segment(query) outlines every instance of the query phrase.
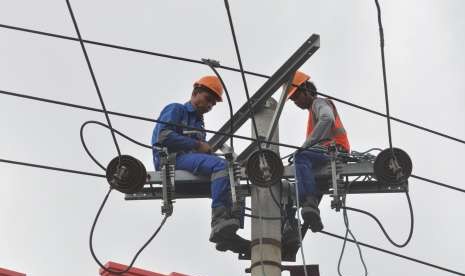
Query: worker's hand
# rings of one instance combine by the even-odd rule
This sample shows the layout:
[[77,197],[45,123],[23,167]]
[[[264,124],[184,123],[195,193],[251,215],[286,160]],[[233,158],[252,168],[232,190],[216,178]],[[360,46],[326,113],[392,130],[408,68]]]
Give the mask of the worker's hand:
[[212,150],[209,144],[205,142],[199,142],[199,146],[197,147],[197,151],[201,153],[211,153]]

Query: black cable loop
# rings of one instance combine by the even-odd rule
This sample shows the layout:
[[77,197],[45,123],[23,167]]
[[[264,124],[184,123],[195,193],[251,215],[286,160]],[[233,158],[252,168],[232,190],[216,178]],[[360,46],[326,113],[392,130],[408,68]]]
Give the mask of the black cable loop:
[[[87,121],[81,125],[80,132],[80,137],[81,143],[85,150],[87,154],[93,161],[93,162],[105,171],[106,171],[106,167],[101,164],[93,155],[88,148],[85,142],[84,135],[84,128],[89,124],[94,124],[110,129],[110,127],[102,122],[96,121],[90,120],[92,121]],[[121,132],[115,129],[113,129],[114,132],[131,142],[135,143],[135,144],[145,148],[152,149],[152,147],[148,145],[142,143],[135,140]]]
[[410,217],[410,229],[409,234],[405,242],[401,243],[397,243],[394,241],[392,239],[387,232],[382,224],[376,216],[367,211],[355,208],[343,206],[342,209],[361,213],[367,215],[373,219],[378,225],[382,231],[384,235],[388,240],[391,244],[399,248],[402,248],[406,246],[410,242],[413,235],[414,225],[414,218],[413,209],[410,197],[408,192],[405,192],[406,195],[409,207]]
[[114,274],[121,275],[129,271],[133,266],[138,257],[142,252],[151,242],[157,235],[165,223],[168,217],[166,214],[162,221],[158,227],[152,235],[137,252],[133,258],[129,265],[126,269],[121,271],[109,269],[104,266],[99,260],[94,250],[93,245],[93,237],[96,224],[101,213],[105,205],[112,190],[110,187],[102,202],[95,218],[92,225],[89,237],[89,247],[92,256],[95,261],[101,268],[107,272]]
[[119,163],[121,159],[121,152],[113,130],[109,116],[105,106],[105,104],[102,96],[91,64],[83,41],[73,12],[70,1],[66,0],[67,6],[72,19],[75,30],[78,36],[78,39],[80,43],[82,50],[84,54],[87,65],[93,81],[94,86],[97,92],[100,102],[101,105],[105,115],[105,117],[110,128],[110,131],[116,148],[119,158]]

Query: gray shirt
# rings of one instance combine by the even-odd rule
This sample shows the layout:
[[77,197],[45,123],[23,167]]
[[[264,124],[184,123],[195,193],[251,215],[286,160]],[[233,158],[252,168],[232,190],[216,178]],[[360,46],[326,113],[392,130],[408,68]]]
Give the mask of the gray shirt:
[[331,105],[328,100],[321,98],[315,98],[308,112],[312,112],[313,122],[313,130],[308,136],[302,146],[303,147],[307,147],[316,143],[322,140],[331,138],[332,127],[335,121],[335,117],[333,109]]

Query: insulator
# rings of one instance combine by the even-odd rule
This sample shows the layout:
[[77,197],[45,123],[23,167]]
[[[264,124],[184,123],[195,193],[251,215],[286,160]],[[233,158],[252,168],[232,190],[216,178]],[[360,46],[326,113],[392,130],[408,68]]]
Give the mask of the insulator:
[[240,164],[239,164],[235,162],[234,161],[233,166],[234,178],[238,180],[241,178],[241,168]]
[[[268,187],[280,182],[284,172],[284,167],[281,159],[279,155],[273,151],[267,149],[263,149],[253,153],[249,158],[247,162],[246,169],[246,173],[248,177],[252,184],[257,185],[263,187]],[[260,154],[264,157],[268,166],[268,175],[266,175],[260,165]]]
[[390,148],[384,150],[377,156],[373,166],[375,176],[377,180],[383,183],[390,184],[401,184],[405,182],[410,176],[412,172],[412,162],[410,158],[406,152],[398,148],[391,148],[394,153],[394,158]]
[[175,175],[175,165],[169,165],[169,175],[172,179]]
[[131,156],[127,155],[121,155],[121,157],[116,157],[108,164],[106,172],[106,176],[107,180],[111,187],[123,193],[128,194],[132,194],[141,191],[145,183],[146,183],[147,175],[146,169],[142,162],[135,158]]

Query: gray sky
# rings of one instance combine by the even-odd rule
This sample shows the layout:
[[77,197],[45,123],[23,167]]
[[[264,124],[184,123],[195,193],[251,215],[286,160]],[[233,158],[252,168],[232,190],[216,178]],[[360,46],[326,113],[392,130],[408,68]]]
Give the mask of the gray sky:
[[[374,1],[230,1],[244,67],[248,70],[271,74],[313,33],[321,34],[321,48],[301,69],[311,75],[320,91],[384,113],[384,104],[377,20]],[[465,35],[464,1],[407,0],[403,1],[382,1],[391,112],[393,116],[463,139],[465,135],[465,86],[463,77],[465,72]],[[102,179],[16,166],[1,163],[2,197],[0,204],[0,266],[38,276],[61,275],[97,275],[98,270],[88,250],[87,241],[92,220],[107,189],[107,182]],[[73,6],[83,38],[198,59],[206,57],[220,60],[224,65],[238,67],[223,1],[107,1],[74,0]],[[0,89],[96,107],[100,107],[80,46],[75,42],[0,29]],[[108,109],[155,118],[166,103],[187,101],[194,79],[211,72],[205,66],[87,45],[92,64]],[[0,121],[4,131],[0,138],[1,158],[97,172],[99,168],[86,156],[79,139],[79,126],[86,120],[105,120],[103,115],[5,96],[1,96]],[[359,240],[465,273],[463,194],[412,179],[410,189],[416,219],[414,237],[405,249],[397,249],[390,245],[370,217],[349,213],[353,230]],[[192,275],[243,275],[248,262],[238,261],[236,255],[216,252],[209,240],[210,200],[180,200],[175,205],[174,213],[158,236],[135,263],[138,267],[165,273],[176,271]],[[162,219],[159,201],[125,202],[122,195],[114,192],[105,208],[95,234],[95,248],[102,261],[128,262]],[[408,151],[413,161],[415,174],[465,188],[461,175],[465,145],[392,122],[393,145]],[[64,0],[16,1],[0,0],[0,23],[71,36],[76,35]],[[404,195],[350,195],[347,204],[375,213],[396,241],[405,240],[409,225],[408,208]],[[374,147],[386,148],[388,144],[386,122],[383,118],[339,104],[337,104],[354,150],[362,151]],[[381,276],[408,274],[423,275],[450,275],[444,272],[368,249],[363,250],[370,274]],[[308,263],[319,264],[321,275],[336,275],[336,267],[342,241],[323,235],[314,234],[306,236],[304,248]],[[303,141],[307,114],[288,104],[281,119],[281,143],[299,144]],[[111,136],[104,128],[88,127],[85,137],[95,156],[105,164],[116,155]],[[114,127],[141,141],[149,143],[153,127],[151,123],[115,117],[111,117]],[[231,93],[235,110],[246,101],[240,74],[220,70]],[[343,235],[344,231],[342,216],[329,208],[329,200],[325,197],[320,206],[326,230]],[[354,247],[350,245],[343,262],[345,275],[362,275],[363,270]],[[221,104],[206,116],[206,126],[216,130],[229,118],[227,104]],[[138,157],[152,171],[151,152],[119,139],[122,152]],[[264,79],[247,76],[249,87],[252,93],[264,83]],[[236,141],[237,151],[243,149],[248,143]],[[249,123],[238,133],[249,135]],[[240,234],[247,235],[250,229],[248,225]]]

